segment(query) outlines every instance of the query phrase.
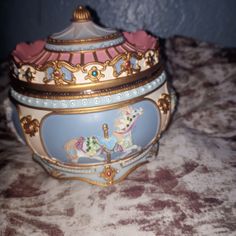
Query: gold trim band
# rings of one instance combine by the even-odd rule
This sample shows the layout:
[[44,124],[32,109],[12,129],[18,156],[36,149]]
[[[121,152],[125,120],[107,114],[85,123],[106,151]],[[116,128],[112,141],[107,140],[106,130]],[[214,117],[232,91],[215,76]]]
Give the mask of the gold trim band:
[[59,45],[64,45],[79,44],[94,43],[106,41],[114,39],[121,37],[123,38],[122,34],[120,32],[116,32],[102,37],[90,38],[84,39],[66,40],[55,39],[51,37],[48,38],[47,41],[48,44]]

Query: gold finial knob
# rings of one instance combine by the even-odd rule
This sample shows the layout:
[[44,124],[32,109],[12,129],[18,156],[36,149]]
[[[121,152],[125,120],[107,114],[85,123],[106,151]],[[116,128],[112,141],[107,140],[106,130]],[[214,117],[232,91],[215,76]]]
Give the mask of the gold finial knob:
[[73,14],[72,22],[73,21],[77,22],[84,21],[88,21],[92,19],[90,12],[84,7],[82,6],[78,6],[80,7],[77,7]]

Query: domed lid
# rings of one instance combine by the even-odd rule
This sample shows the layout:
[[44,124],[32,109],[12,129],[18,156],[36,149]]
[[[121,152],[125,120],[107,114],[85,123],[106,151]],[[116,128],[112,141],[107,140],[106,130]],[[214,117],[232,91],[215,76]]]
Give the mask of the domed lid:
[[74,12],[72,20],[72,24],[64,30],[58,33],[51,35],[48,39],[45,47],[50,50],[57,51],[76,51],[89,50],[103,48],[117,45],[123,42],[124,38],[121,33],[115,30],[101,27],[94,23],[91,16],[90,12],[86,8],[79,6]]
[[130,87],[139,86],[140,83],[144,84],[154,78],[162,69],[159,61],[158,40],[143,31],[129,33],[101,27],[93,22],[90,12],[85,8],[80,6],[74,11],[71,25],[64,30],[58,33],[53,34],[46,40],[39,40],[29,45],[25,43],[18,44],[16,48],[13,52],[13,66],[11,71],[13,88],[22,93],[27,93],[31,96],[45,97],[49,98],[53,97],[74,96],[87,96],[104,94],[111,91],[117,92]]

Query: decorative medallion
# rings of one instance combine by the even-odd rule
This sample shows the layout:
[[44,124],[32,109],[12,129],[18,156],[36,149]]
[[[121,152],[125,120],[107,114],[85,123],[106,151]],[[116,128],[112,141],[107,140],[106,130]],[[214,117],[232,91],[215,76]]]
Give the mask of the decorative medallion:
[[63,81],[64,75],[65,74],[61,73],[61,71],[57,69],[55,69],[52,74],[52,78],[54,79],[55,83],[55,84],[59,85],[63,84]]
[[165,93],[161,94],[161,97],[158,99],[157,104],[161,111],[162,112],[165,114],[167,114],[167,113],[170,109],[171,102],[170,95]]
[[96,66],[93,66],[88,72],[88,74],[85,78],[85,80],[89,80],[93,82],[97,82],[102,78],[106,76],[101,72],[103,70],[99,70]]
[[114,168],[113,169],[110,165],[106,165],[100,175],[100,177],[104,178],[107,182],[108,184],[112,184],[114,182],[114,178],[115,176],[118,172],[118,170]]
[[26,135],[27,134],[31,136],[29,137],[35,136],[35,135],[39,130],[39,124],[40,124],[38,120],[36,119],[32,119],[32,116],[30,115],[26,115],[28,116],[22,117],[20,121]]

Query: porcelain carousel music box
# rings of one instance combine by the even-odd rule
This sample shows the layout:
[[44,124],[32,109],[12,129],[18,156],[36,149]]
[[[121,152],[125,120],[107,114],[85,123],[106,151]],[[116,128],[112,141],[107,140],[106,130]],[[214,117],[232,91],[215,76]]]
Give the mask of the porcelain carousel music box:
[[11,87],[10,96],[14,105],[13,120],[17,131],[33,151],[33,158],[38,162],[54,177],[62,179],[76,179],[103,186],[107,186],[121,181],[131,172],[157,154],[159,138],[167,125],[171,114],[172,101],[159,53],[159,47],[157,39],[142,31],[131,33],[100,27],[93,22],[89,11],[83,7],[78,7],[74,12],[71,25],[63,31],[53,34],[45,41],[37,41],[31,44],[19,43],[13,53],[13,65],[11,69]]

